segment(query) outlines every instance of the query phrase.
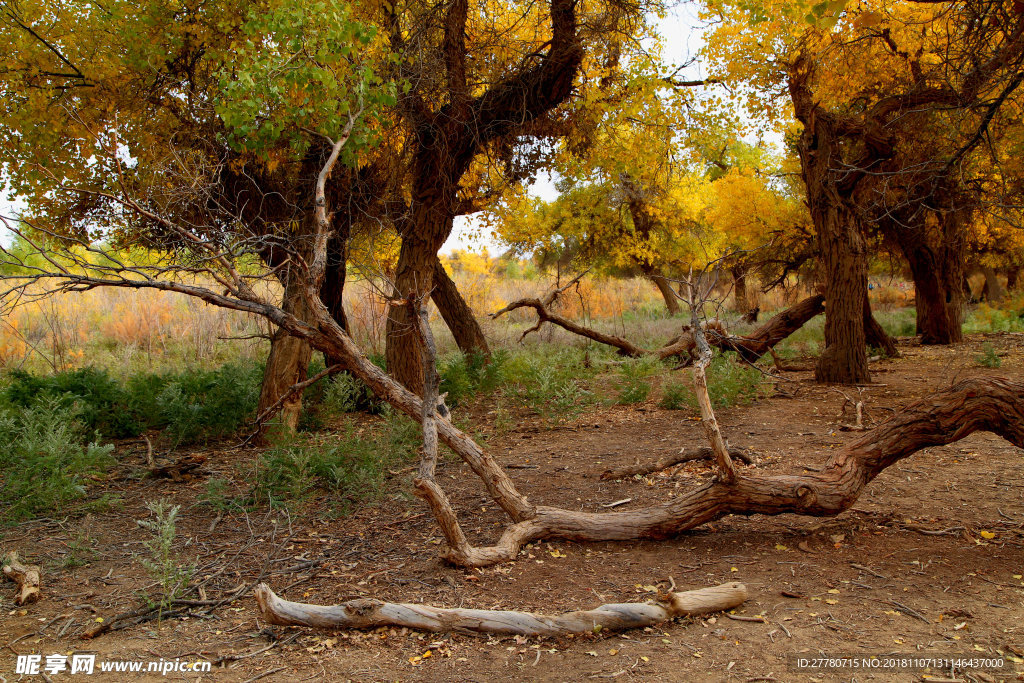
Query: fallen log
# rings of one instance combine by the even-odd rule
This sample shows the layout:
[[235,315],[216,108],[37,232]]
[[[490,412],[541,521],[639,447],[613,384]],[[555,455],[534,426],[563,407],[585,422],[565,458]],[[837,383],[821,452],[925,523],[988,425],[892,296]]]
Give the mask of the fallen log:
[[[702,447],[695,450],[685,450],[663,457],[657,461],[627,466],[606,470],[600,475],[600,480],[610,480],[627,478],[637,475],[644,475],[667,469],[675,465],[697,460],[714,459],[714,453],[710,447]],[[754,459],[744,448],[729,448],[730,457],[740,460],[749,465],[754,463]]]
[[532,636],[552,636],[622,630],[654,625],[672,618],[717,612],[740,606],[747,598],[747,588],[737,581],[721,585],[688,591],[663,593],[655,600],[643,603],[621,603],[605,604],[591,610],[577,611],[551,616],[528,612],[436,607],[417,604],[385,602],[363,598],[332,606],[321,606],[289,601],[279,597],[265,584],[257,585],[255,593],[259,614],[265,622],[276,625],[324,628],[348,628],[369,629],[384,626],[398,626],[433,632],[461,631]]
[[[736,351],[746,362],[753,363],[775,346],[799,329],[811,319],[824,311],[824,295],[814,295],[779,313],[751,333],[740,336],[731,335],[720,320],[709,320],[702,324],[709,344],[725,351]],[[538,316],[537,324],[523,332],[521,339],[540,328],[544,322],[549,322],[580,336],[618,349],[619,354],[629,357],[654,356],[662,360],[674,356],[691,357],[696,349],[696,340],[691,326],[684,327],[681,334],[658,349],[645,349],[622,337],[608,334],[586,327],[553,312],[550,307],[565,288],[553,291],[543,298],[524,298],[511,303],[489,317],[495,319],[508,312],[521,308],[532,308]]]
[[36,565],[25,565],[20,562],[17,551],[9,551],[4,560],[3,573],[9,580],[18,584],[19,592],[15,599],[16,605],[23,605],[37,602],[41,596],[40,591],[40,567]]

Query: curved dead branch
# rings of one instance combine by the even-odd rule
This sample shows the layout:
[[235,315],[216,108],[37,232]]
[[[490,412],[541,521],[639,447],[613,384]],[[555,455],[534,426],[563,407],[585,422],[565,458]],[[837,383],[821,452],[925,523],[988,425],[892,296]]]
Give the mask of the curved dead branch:
[[[542,298],[525,298],[512,302],[489,317],[495,319],[508,312],[522,308],[531,308],[536,312],[538,319],[535,325],[522,333],[520,341],[532,332],[538,331],[545,322],[552,323],[572,333],[618,349],[619,354],[630,357],[654,356],[661,360],[675,356],[692,357],[697,344],[691,326],[684,327],[681,334],[659,349],[644,349],[622,337],[604,333],[577,323],[552,311],[551,307],[559,295],[580,279],[581,275],[564,287],[554,290]],[[722,350],[736,351],[745,361],[753,363],[772,348],[799,329],[811,319],[824,312],[824,295],[814,295],[803,300],[776,315],[751,333],[740,336],[731,335],[720,320],[709,320],[702,324],[709,344]]]
[[278,597],[265,583],[257,586],[255,593],[260,616],[269,624],[327,628],[373,628],[383,626],[400,626],[433,632],[464,631],[535,636],[552,636],[622,630],[653,625],[675,617],[698,615],[734,608],[746,601],[747,589],[742,583],[733,582],[717,586],[682,592],[661,593],[657,600],[644,603],[616,603],[603,605],[591,610],[570,612],[553,616],[527,612],[435,607],[419,604],[391,603],[370,599],[358,599],[334,606],[320,606],[288,601]]

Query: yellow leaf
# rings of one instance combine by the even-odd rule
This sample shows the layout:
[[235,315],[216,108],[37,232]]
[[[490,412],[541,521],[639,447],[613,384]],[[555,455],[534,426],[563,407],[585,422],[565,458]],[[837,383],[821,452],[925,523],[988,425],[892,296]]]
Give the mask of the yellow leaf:
[[981,537],[989,540],[995,538],[996,534],[994,532],[988,531],[984,531],[984,530],[980,532]]
[[829,589],[827,592],[830,594],[839,594],[841,590],[837,589]]
[[735,567],[731,567],[730,571],[733,572],[738,572],[738,569]]
[[828,599],[824,601],[829,605],[833,605],[838,604],[839,601],[835,599]]
[[784,551],[788,550],[788,547],[780,543],[779,543],[775,545],[775,549],[777,550]]

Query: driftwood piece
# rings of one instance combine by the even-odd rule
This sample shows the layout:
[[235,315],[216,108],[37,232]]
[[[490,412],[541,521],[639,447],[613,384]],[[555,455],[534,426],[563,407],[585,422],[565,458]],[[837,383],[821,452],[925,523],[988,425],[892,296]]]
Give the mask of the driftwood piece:
[[737,581],[717,586],[682,592],[670,592],[659,595],[657,600],[643,603],[625,603],[605,604],[591,610],[570,612],[552,616],[528,612],[436,607],[418,604],[390,603],[372,599],[358,599],[334,606],[322,606],[293,602],[280,598],[264,583],[256,587],[255,594],[260,615],[269,624],[303,626],[322,628],[354,628],[365,629],[383,626],[400,626],[432,632],[463,631],[531,636],[552,636],[622,630],[653,625],[676,617],[705,614],[735,608],[747,599],[747,588]]
[[[714,453],[710,447],[702,447],[695,450],[685,450],[663,457],[656,461],[605,470],[600,476],[600,480],[610,480],[627,478],[637,475],[644,475],[663,470],[676,465],[692,461],[714,458]],[[732,458],[740,460],[749,465],[755,463],[754,459],[745,448],[730,448],[729,453]]]
[[37,602],[41,596],[40,591],[40,567],[36,565],[25,565],[20,562],[17,551],[9,551],[4,560],[3,573],[9,580],[18,584],[19,592],[15,599],[16,605],[23,605]]

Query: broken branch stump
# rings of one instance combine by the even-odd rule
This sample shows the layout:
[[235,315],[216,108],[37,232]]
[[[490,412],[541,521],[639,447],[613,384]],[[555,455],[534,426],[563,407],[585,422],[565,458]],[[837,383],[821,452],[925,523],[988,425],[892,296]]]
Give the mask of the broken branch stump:
[[16,605],[22,605],[36,602],[40,597],[40,567],[36,565],[25,565],[20,562],[16,551],[11,551],[6,555],[3,573],[8,579],[18,584],[19,592],[15,600]]

